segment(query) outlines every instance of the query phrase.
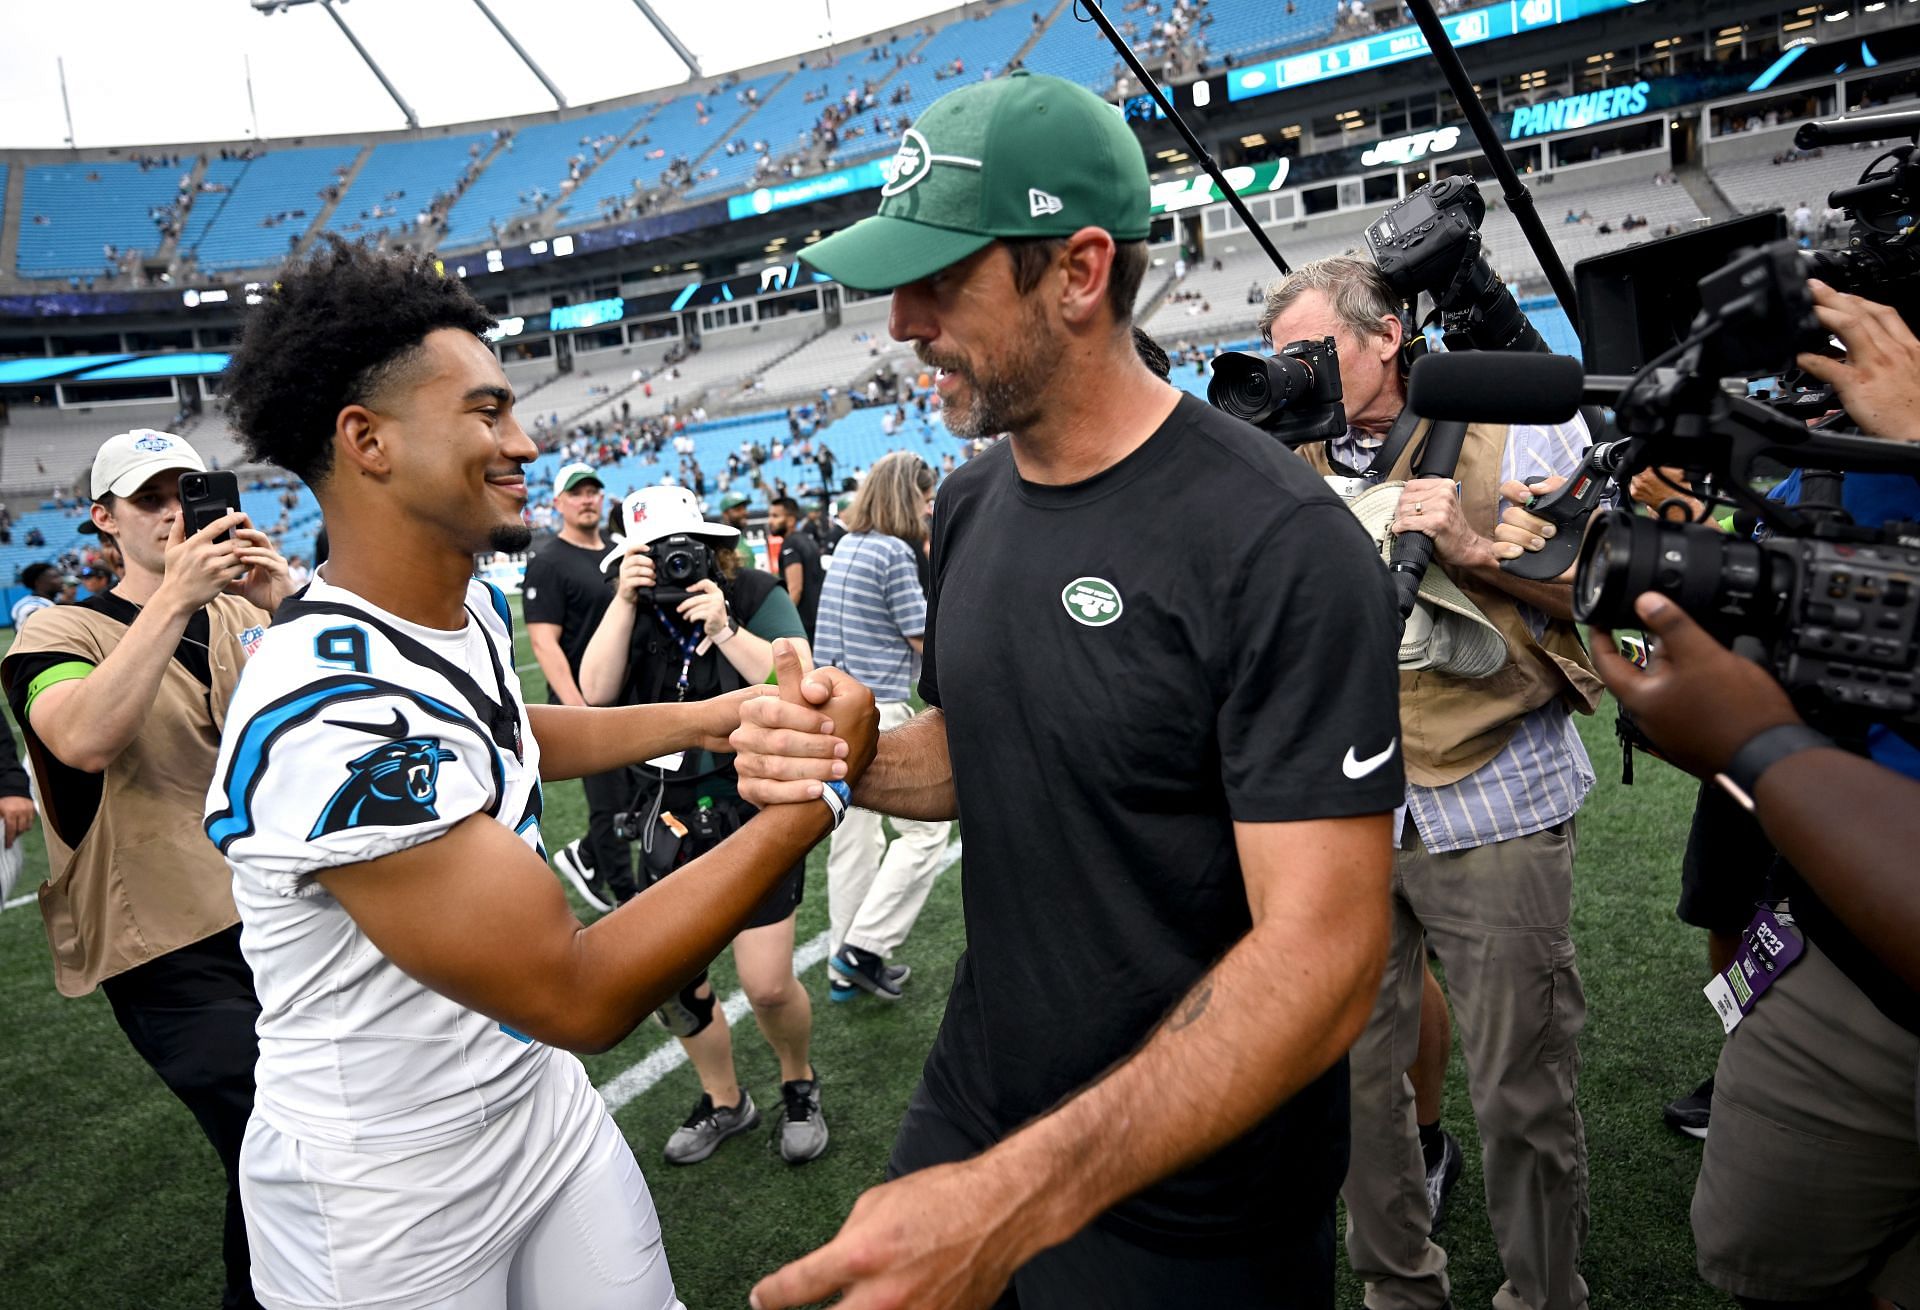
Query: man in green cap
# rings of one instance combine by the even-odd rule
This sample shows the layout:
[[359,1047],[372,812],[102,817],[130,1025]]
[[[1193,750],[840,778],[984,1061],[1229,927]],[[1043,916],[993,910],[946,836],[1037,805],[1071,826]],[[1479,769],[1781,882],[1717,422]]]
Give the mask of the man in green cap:
[[[1019,73],[954,91],[927,110],[900,143],[878,214],[803,251],[801,258],[847,285],[893,292],[889,330],[937,372],[947,426],[959,437],[1008,436],[950,476],[939,494],[920,694],[931,708],[887,734],[852,803],[925,821],[966,816],[966,953],[882,1186],[864,1196],[834,1242],[763,1280],[752,1295],[759,1310],[831,1298],[931,1307],[1331,1306],[1335,1197],[1348,1160],[1345,1050],[1366,1023],[1385,959],[1391,812],[1401,803],[1393,601],[1356,520],[1304,464],[1269,436],[1172,389],[1140,361],[1131,336],[1132,306],[1147,262],[1148,178],[1139,147],[1113,108],[1071,82]],[[771,698],[750,702],[733,741],[742,794],[759,805],[812,796],[827,778],[819,763],[784,757],[821,719]],[[816,703],[846,675],[822,670],[802,686]]]

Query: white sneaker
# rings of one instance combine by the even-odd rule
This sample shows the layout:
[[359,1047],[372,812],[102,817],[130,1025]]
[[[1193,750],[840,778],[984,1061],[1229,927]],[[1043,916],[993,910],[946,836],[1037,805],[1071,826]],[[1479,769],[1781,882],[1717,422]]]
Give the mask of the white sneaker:
[[605,913],[612,909],[614,898],[603,877],[584,863],[580,850],[582,839],[578,838],[559,849],[552,857],[552,865],[568,879],[586,902],[597,911]]

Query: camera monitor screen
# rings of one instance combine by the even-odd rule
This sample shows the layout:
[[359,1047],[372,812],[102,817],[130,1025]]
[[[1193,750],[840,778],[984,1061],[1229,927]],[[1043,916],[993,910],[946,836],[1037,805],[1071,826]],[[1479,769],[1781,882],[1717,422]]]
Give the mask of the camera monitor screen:
[[1786,216],[1777,210],[1736,219],[1583,260],[1575,268],[1585,368],[1595,374],[1632,374],[1655,356],[1684,339],[1692,320],[1702,307],[1697,282],[1739,252],[1786,236]]

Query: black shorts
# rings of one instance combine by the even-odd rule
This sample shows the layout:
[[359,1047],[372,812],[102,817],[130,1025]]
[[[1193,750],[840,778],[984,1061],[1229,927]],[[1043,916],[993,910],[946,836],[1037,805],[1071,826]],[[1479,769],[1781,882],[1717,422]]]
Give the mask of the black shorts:
[[[1096,1223],[1018,1269],[992,1310],[1160,1310],[1173,1306],[1230,1306],[1253,1310],[1330,1310],[1334,1303],[1334,1212],[1331,1203],[1317,1224],[1276,1237],[1269,1233],[1234,1249],[1185,1252],[1148,1248]],[[986,1149],[935,1105],[923,1081],[913,1092],[887,1167],[889,1180],[934,1165],[968,1159]]]
[[1737,935],[1749,925],[1757,904],[1766,896],[1770,873],[1778,856],[1753,815],[1741,807],[1718,785],[1708,781],[1701,786],[1683,860],[1677,916],[1684,922],[1723,936]]
[[803,899],[805,878],[805,863],[804,859],[792,867],[755,908],[744,927],[750,929],[771,926],[782,922],[794,915]]

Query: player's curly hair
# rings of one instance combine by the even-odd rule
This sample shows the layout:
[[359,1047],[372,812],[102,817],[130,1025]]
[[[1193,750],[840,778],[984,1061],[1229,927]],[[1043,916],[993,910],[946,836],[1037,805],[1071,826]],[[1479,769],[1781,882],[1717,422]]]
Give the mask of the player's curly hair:
[[451,327],[480,334],[496,323],[459,280],[445,277],[430,257],[377,251],[327,234],[307,259],[288,263],[260,304],[250,311],[238,346],[223,376],[227,411],[253,459],[271,462],[315,486],[331,471],[336,418],[345,405],[370,403],[382,386],[409,363],[429,332]]

